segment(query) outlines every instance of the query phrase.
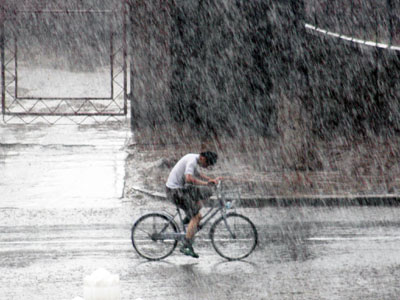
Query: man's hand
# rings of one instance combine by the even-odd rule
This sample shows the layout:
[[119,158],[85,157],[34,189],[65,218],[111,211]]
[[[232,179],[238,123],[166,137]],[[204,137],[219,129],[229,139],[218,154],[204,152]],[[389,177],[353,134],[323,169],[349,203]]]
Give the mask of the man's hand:
[[208,180],[208,181],[207,185],[212,186],[216,186],[217,185],[219,180],[215,179],[212,179]]
[[218,185],[219,182],[223,180],[223,178],[222,177],[218,177],[214,179],[201,174],[201,178],[204,180],[200,180],[189,174],[186,174],[185,177],[185,182],[187,183],[191,183],[197,185],[203,185],[214,186]]

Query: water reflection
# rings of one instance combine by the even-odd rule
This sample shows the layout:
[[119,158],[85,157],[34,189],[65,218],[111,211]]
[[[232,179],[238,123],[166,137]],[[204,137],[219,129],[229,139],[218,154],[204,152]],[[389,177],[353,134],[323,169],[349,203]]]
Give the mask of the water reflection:
[[222,261],[213,265],[212,267],[212,271],[219,274],[231,274],[235,273],[246,274],[253,274],[258,271],[258,267],[256,263],[250,261],[244,260],[240,261]]

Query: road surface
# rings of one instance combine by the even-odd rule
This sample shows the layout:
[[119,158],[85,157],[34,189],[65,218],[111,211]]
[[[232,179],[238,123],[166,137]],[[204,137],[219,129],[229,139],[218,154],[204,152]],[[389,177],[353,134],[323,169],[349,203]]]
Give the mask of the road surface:
[[[196,241],[196,250],[201,255],[199,259],[185,257],[176,250],[172,256],[160,262],[148,262],[135,254],[130,241],[130,228],[133,220],[148,209],[138,206],[131,201],[116,201],[114,208],[43,209],[5,208],[0,209],[0,217],[2,221],[0,241],[0,265],[1,269],[0,286],[1,299],[72,299],[76,296],[83,296],[83,278],[101,267],[120,276],[121,299],[370,299],[398,299],[400,295],[398,280],[400,273],[400,240],[398,216],[400,212],[398,208],[378,207],[321,208],[304,207],[250,209],[240,210],[255,222],[260,235],[260,243],[255,252],[245,261],[229,262],[218,256],[203,234]],[[157,208],[149,206],[148,211]]]
[[207,239],[207,227],[197,240],[195,247],[200,256],[198,260],[181,255],[177,250],[171,257],[159,262],[148,262],[137,255],[131,246],[130,231],[133,221],[143,213],[160,209],[173,210],[171,205],[135,193],[131,199],[122,198],[125,153],[123,147],[129,132],[119,129],[101,129],[89,127],[33,127],[2,127],[0,132],[0,299],[14,300],[72,299],[83,294],[83,279],[100,267],[120,276],[121,300],[150,299],[330,299],[400,299],[398,279],[400,275],[400,207],[364,207],[358,206],[340,207],[270,207],[238,209],[256,224],[261,240],[255,252],[246,261],[228,262],[218,256]]

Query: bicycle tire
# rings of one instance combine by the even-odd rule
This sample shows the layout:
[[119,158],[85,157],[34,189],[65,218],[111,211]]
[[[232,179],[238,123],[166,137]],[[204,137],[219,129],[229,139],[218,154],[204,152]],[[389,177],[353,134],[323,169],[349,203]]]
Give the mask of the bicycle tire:
[[178,233],[178,227],[175,221],[170,217],[161,213],[150,213],[142,216],[132,225],[131,236],[132,244],[137,253],[142,257],[152,261],[164,259],[165,258],[172,254],[176,247],[178,242],[176,239],[160,240],[154,238],[154,234],[159,232],[165,227],[164,233]]
[[[223,215],[214,222],[210,230],[210,239],[215,250],[219,255],[228,260],[240,260],[246,258],[253,252],[257,245],[258,241],[258,234],[255,225],[245,216],[235,213],[228,213],[224,219]],[[230,229],[230,232],[226,226],[225,219]],[[232,237],[231,231],[236,236]]]

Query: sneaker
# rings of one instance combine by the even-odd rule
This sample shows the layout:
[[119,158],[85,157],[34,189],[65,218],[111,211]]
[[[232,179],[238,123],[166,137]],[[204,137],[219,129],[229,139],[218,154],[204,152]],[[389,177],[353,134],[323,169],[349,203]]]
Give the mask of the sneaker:
[[184,255],[191,256],[194,258],[199,258],[199,255],[193,251],[195,250],[190,246],[184,245],[180,248],[180,252],[184,254]]

